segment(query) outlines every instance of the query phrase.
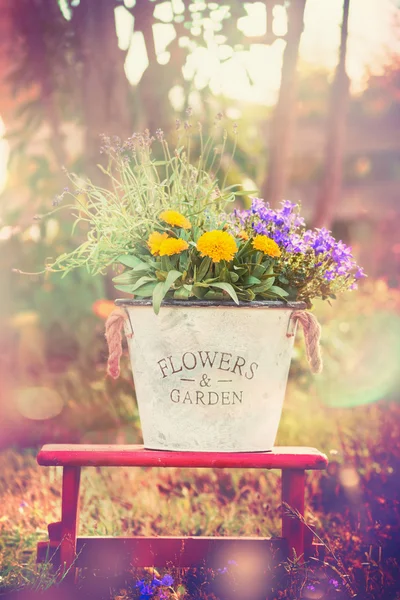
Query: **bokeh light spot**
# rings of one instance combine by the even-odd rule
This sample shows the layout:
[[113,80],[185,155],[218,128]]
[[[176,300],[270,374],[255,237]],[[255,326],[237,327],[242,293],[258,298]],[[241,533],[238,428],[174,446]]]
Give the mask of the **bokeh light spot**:
[[53,418],[60,414],[63,409],[64,403],[62,399],[56,390],[44,387],[26,387],[16,390],[16,401],[17,409],[23,417],[33,420],[45,420]]
[[400,382],[399,366],[400,362],[400,316],[393,311],[385,310],[377,310],[376,312],[349,316],[346,321],[337,327],[338,331],[324,329],[328,343],[324,348],[324,370],[316,383],[319,389],[320,397],[325,404],[334,407],[353,407],[373,403],[389,397],[397,388]]
[[339,478],[342,485],[346,488],[354,488],[359,485],[360,479],[358,474],[356,470],[352,467],[342,467],[339,473]]

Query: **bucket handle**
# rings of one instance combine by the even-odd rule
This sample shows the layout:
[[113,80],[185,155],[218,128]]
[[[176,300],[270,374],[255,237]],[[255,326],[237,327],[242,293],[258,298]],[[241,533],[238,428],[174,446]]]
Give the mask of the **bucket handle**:
[[289,320],[287,332],[287,337],[294,337],[298,320],[302,326],[305,342],[307,358],[310,368],[313,373],[321,373],[323,366],[320,344],[321,327],[315,316],[310,312],[302,310],[293,311]]
[[[105,326],[105,336],[108,344],[109,354],[107,365],[107,372],[113,379],[117,379],[120,374],[120,360],[122,353],[122,327],[125,325],[126,336],[129,338],[133,337],[133,328],[127,312],[121,308],[116,308],[111,313],[107,319]],[[129,326],[130,333],[126,332]]]

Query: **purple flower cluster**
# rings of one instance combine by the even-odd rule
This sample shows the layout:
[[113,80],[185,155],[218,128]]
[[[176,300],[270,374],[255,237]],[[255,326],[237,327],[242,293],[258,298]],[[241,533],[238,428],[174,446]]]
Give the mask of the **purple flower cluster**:
[[277,210],[270,208],[269,204],[258,198],[253,198],[252,204],[250,209],[242,211],[235,211],[233,215],[238,219],[241,226],[246,227],[250,224],[254,232],[258,234],[270,236],[275,242],[289,251],[302,251],[302,247],[300,243],[300,237],[294,234],[294,230],[304,227],[304,219],[298,213],[297,206],[289,201],[282,202],[282,208]]
[[[282,201],[282,208],[275,210],[262,200],[258,198],[253,198],[251,208],[247,210],[234,212],[234,217],[239,227],[248,230],[252,230],[257,234],[268,235],[282,248],[287,252],[293,254],[314,255],[317,260],[315,267],[324,266],[325,270],[323,277],[328,283],[341,276],[346,276],[350,275],[356,279],[365,277],[363,270],[355,264],[351,249],[341,241],[336,241],[329,231],[324,228],[306,231],[304,219],[299,214],[299,206],[289,201]],[[352,288],[357,287],[353,281]]]
[[169,574],[165,574],[161,580],[153,576],[153,580],[150,582],[146,582],[144,579],[137,582],[136,586],[139,590],[140,594],[140,598],[144,600],[152,598],[155,593],[158,592],[160,587],[163,586],[169,587],[173,585],[174,581],[173,577]]
[[308,230],[304,232],[303,239],[308,249],[312,249],[316,256],[321,258],[321,262],[315,266],[319,266],[329,261],[329,267],[324,274],[325,281],[332,281],[341,276],[345,276],[352,274],[356,280],[366,276],[361,267],[358,267],[352,255],[352,251],[350,247],[345,245],[341,240],[336,241],[329,231],[324,228],[313,230]]

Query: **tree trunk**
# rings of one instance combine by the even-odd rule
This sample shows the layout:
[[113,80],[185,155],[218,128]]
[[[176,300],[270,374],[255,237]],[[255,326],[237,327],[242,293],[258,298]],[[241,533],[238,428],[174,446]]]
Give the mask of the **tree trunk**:
[[[49,141],[58,169],[64,165],[67,157],[64,145],[64,136],[61,129],[62,121],[62,116],[57,95],[57,85],[54,68],[52,63],[53,57],[49,47],[47,32],[50,25],[59,30],[59,21],[62,17],[57,4],[47,2],[43,0],[33,3],[28,0],[22,0],[13,3],[9,0],[3,0],[0,4],[1,24],[0,37],[5,68],[3,86],[9,90],[5,94],[12,99],[12,87],[18,88],[18,100],[13,99],[13,104],[29,99],[40,101],[46,121],[50,128],[51,133]],[[23,85],[15,85],[15,78],[12,74],[14,69],[18,72],[18,67],[23,70],[19,77]],[[11,113],[10,119],[15,120],[15,105]],[[13,81],[13,86],[7,79],[7,72]],[[29,56],[29,64],[25,56]]]
[[262,197],[274,207],[283,199],[288,176],[290,152],[295,122],[296,84],[296,74],[299,46],[304,24],[303,22],[306,0],[292,0],[288,8],[288,29],[286,38],[287,42],[283,57],[281,82],[278,99],[270,125],[269,158],[268,173],[261,187]]
[[153,25],[156,22],[153,15],[154,11],[155,3],[148,0],[138,0],[132,12],[135,17],[135,30],[142,32],[144,38],[149,65],[143,74],[142,78],[138,86],[138,96],[140,104],[142,129],[147,127],[153,136],[158,128],[166,131],[170,125],[170,113],[168,101],[168,93],[171,87],[171,83],[168,77],[168,65],[162,65],[158,63],[157,58]]
[[115,3],[108,0],[81,0],[80,4],[74,9],[75,30],[80,41],[82,65],[82,71],[81,75],[83,116],[86,129],[85,157],[86,167],[86,172],[98,180],[100,176],[100,172],[96,166],[99,160],[100,134],[115,135],[124,139],[132,135],[132,114],[130,104],[130,86],[124,71],[125,53],[119,49],[115,26],[115,18],[114,13]]
[[345,138],[346,119],[349,96],[349,79],[347,75],[345,66],[348,29],[349,0],[344,0],[343,7],[343,16],[339,56],[339,60],[331,90],[330,101],[327,124],[327,131],[324,167],[324,173],[317,200],[313,225],[317,227],[330,227],[334,216],[334,211],[340,196],[342,181],[343,157]]

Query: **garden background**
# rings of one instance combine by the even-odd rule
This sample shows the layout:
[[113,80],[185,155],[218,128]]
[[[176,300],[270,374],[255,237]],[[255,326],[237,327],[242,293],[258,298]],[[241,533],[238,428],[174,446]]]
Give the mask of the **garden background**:
[[[323,325],[324,374],[310,376],[300,335],[296,347],[277,444],[315,446],[328,454],[331,464],[327,474],[310,478],[310,522],[324,542],[330,577],[311,566],[311,575],[298,565],[290,565],[269,582],[272,598],[324,597],[400,599],[399,530],[400,266],[400,5],[394,0],[266,0],[262,2],[175,0],[0,0],[0,382],[0,590],[49,587],[53,579],[34,565],[35,543],[47,536],[45,525],[58,517],[60,472],[56,469],[39,469],[34,462],[38,446],[47,442],[91,442],[136,443],[142,441],[128,357],[124,355],[120,380],[107,379],[104,323],[116,295],[110,277],[91,277],[83,270],[62,278],[57,274],[21,275],[40,271],[46,259],[73,248],[85,232],[78,228],[71,238],[72,220],[59,198],[68,182],[63,168],[101,180],[100,134],[127,138],[135,131],[162,129],[173,137],[176,117],[184,120],[188,105],[207,131],[218,113],[223,113],[230,143],[235,122],[240,136],[228,181],[245,185],[276,207],[283,198],[301,202],[308,226],[326,227],[351,246],[369,278],[337,302],[316,302],[315,313]],[[131,471],[106,472],[86,473],[82,532],[112,534],[278,534],[278,478],[255,473]],[[135,597],[128,580],[100,583],[97,597]],[[196,582],[183,580],[176,597],[196,597]],[[259,509],[260,493],[270,498]]]

